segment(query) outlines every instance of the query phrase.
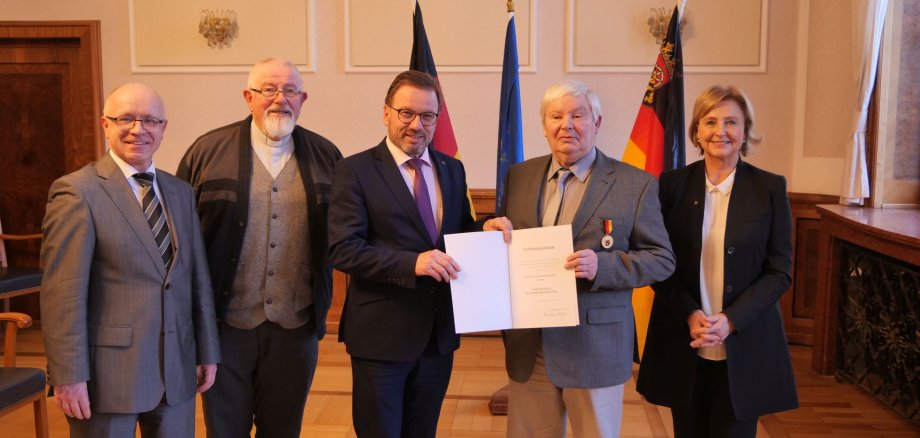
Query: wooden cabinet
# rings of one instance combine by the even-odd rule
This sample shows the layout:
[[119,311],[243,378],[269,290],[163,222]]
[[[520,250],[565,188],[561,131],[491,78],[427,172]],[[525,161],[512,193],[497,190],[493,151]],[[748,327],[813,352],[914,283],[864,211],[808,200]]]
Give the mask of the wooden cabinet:
[[793,344],[806,345],[813,345],[813,337],[818,275],[818,252],[820,233],[820,218],[816,210],[816,205],[834,203],[838,201],[838,196],[796,193],[789,193],[792,214],[793,230],[793,269],[791,286],[780,302],[788,341]]

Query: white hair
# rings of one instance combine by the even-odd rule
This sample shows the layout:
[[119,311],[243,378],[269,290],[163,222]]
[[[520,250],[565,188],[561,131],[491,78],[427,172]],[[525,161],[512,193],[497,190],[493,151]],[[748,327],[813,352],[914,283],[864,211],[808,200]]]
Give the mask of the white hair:
[[589,103],[592,113],[594,124],[602,117],[602,110],[599,97],[592,91],[588,87],[585,83],[577,80],[566,80],[552,85],[546,90],[542,99],[540,107],[540,112],[541,122],[544,120],[547,106],[552,102],[566,96],[571,96],[576,97],[585,96]]

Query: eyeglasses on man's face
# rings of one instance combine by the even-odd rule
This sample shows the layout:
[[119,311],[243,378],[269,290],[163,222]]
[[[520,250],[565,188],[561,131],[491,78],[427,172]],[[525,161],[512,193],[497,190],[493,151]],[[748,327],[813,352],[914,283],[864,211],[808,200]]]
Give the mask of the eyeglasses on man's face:
[[386,106],[396,111],[399,121],[407,125],[412,123],[417,115],[422,125],[427,126],[433,126],[437,121],[438,113],[428,112],[423,112],[419,113],[405,108],[395,108],[389,105]]
[[115,123],[115,125],[124,130],[129,130],[133,128],[136,122],[140,122],[142,127],[148,130],[152,130],[156,129],[163,124],[165,120],[150,116],[138,118],[124,115],[116,117],[108,116],[104,116],[109,120]]
[[301,90],[293,89],[280,89],[273,87],[265,87],[260,89],[250,88],[249,90],[256,93],[260,94],[267,98],[273,98],[279,93],[283,94],[284,97],[289,99],[297,97],[305,93]]

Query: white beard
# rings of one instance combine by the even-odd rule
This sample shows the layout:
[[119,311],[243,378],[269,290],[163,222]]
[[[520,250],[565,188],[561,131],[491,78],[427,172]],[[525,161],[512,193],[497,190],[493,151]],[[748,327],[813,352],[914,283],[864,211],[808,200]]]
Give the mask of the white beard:
[[289,136],[293,131],[296,125],[296,123],[291,116],[273,116],[268,114],[268,111],[266,111],[263,122],[267,137],[276,139],[280,139]]

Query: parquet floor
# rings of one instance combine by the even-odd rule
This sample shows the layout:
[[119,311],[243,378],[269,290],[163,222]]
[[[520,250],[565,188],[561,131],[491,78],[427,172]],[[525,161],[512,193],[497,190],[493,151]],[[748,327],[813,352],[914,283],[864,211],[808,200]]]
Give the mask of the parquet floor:
[[[920,428],[916,427],[857,387],[838,383],[832,378],[814,374],[809,368],[811,348],[793,346],[792,350],[801,406],[798,410],[761,417],[757,437],[781,438],[845,437],[920,437]],[[501,339],[493,337],[465,337],[456,355],[454,370],[439,422],[439,437],[505,437],[506,417],[490,415],[487,405],[492,393],[506,383]],[[333,334],[321,342],[319,365],[304,416],[302,437],[336,438],[356,436],[351,426],[350,363],[343,344],[337,343]],[[634,380],[627,383],[624,405],[624,419],[621,437],[672,437],[670,410],[645,403],[635,391]],[[19,366],[45,367],[45,362],[39,329],[32,328],[21,332],[19,340]],[[0,438],[25,437],[33,436],[31,407],[24,407],[0,419]],[[66,420],[60,410],[49,400],[49,425],[52,437],[68,437]],[[205,436],[199,403],[197,427],[197,436]]]

